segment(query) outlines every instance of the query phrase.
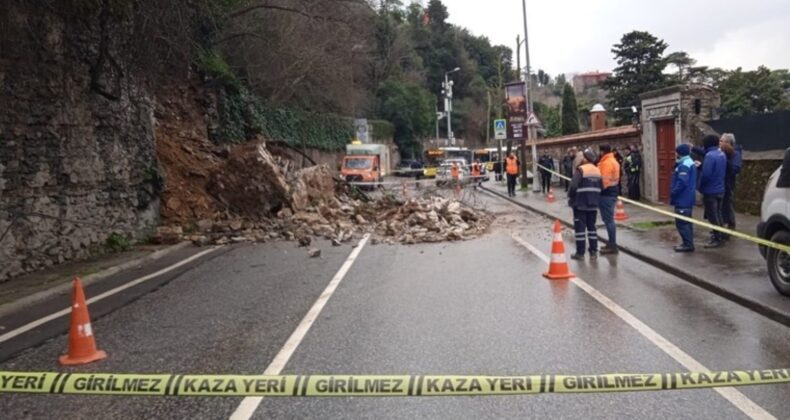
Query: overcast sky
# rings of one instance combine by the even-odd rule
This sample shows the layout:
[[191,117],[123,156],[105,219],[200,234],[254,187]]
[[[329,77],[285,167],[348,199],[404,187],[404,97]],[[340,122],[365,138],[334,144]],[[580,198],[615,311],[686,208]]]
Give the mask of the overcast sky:
[[[623,34],[632,30],[645,30],[669,43],[667,53],[679,50],[686,51],[702,65],[713,67],[753,69],[763,64],[771,68],[790,68],[790,0],[666,0],[659,2],[648,2],[641,0],[527,0],[531,63],[533,70],[543,69],[553,75],[560,72],[569,73],[599,70],[606,71],[615,67],[611,48]],[[516,34],[523,34],[521,0],[443,0],[450,13],[450,22],[467,28],[477,35],[486,35],[494,44],[504,44],[515,48]]]

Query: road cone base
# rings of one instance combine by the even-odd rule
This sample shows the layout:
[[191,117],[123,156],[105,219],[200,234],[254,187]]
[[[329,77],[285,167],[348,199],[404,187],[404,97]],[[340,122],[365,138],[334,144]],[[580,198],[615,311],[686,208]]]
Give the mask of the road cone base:
[[72,366],[85,364],[100,360],[107,358],[106,352],[99,350],[88,356],[78,357],[72,357],[68,355],[63,355],[59,357],[59,362],[63,365],[68,366]]
[[629,219],[629,217],[627,216],[616,216],[614,219],[617,221],[624,221]]
[[551,280],[566,280],[577,277],[572,273],[560,274],[552,274],[547,272],[543,274],[543,276]]

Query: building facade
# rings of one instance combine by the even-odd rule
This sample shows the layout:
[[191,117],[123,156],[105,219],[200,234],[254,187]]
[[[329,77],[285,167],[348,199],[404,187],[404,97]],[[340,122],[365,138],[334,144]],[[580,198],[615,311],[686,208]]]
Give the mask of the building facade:
[[669,198],[672,174],[676,159],[675,148],[683,142],[699,145],[702,137],[706,134],[707,125],[703,122],[718,119],[717,110],[720,105],[720,96],[713,88],[703,85],[679,85],[645,93],[640,96],[642,103],[640,124],[642,128],[641,140],[643,157],[643,189],[645,197],[651,201],[667,203]]

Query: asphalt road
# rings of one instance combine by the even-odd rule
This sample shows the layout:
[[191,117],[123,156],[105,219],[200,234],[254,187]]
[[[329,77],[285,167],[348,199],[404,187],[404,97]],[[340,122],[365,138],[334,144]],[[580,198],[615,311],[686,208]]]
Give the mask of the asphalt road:
[[[285,366],[283,373],[402,374],[583,374],[621,372],[682,372],[685,366],[575,284],[544,280],[545,263],[511,238],[513,233],[548,254],[551,247],[550,221],[487,196],[466,194],[465,198],[498,214],[491,234],[468,242],[410,246],[367,244]],[[80,372],[213,373],[262,374],[353,249],[321,243],[322,259],[307,259],[306,251],[286,242],[223,249],[133,301],[122,301],[93,323],[100,347],[110,355],[105,361],[75,369]],[[570,265],[578,276],[704,366],[712,370],[790,368],[790,329],[625,255]],[[655,393],[520,396],[515,397],[263,399],[250,418],[459,418],[546,417],[745,418],[741,409],[712,389]],[[240,404],[242,398],[151,398],[0,395],[0,410],[9,418],[90,418],[228,418]],[[63,334],[0,363],[0,370],[60,370],[56,358],[65,348],[66,338]],[[789,385],[738,388],[746,397],[778,419],[790,412]]]

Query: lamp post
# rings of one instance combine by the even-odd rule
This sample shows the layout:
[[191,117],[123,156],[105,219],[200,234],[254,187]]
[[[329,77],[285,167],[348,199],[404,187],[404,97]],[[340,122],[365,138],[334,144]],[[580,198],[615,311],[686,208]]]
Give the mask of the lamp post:
[[445,80],[443,84],[443,88],[442,92],[445,99],[445,111],[447,118],[447,127],[448,141],[450,141],[451,145],[455,147],[455,140],[451,124],[452,102],[453,93],[452,90],[453,82],[449,80],[449,75],[456,72],[461,71],[460,67],[457,67],[452,70],[445,73]]

